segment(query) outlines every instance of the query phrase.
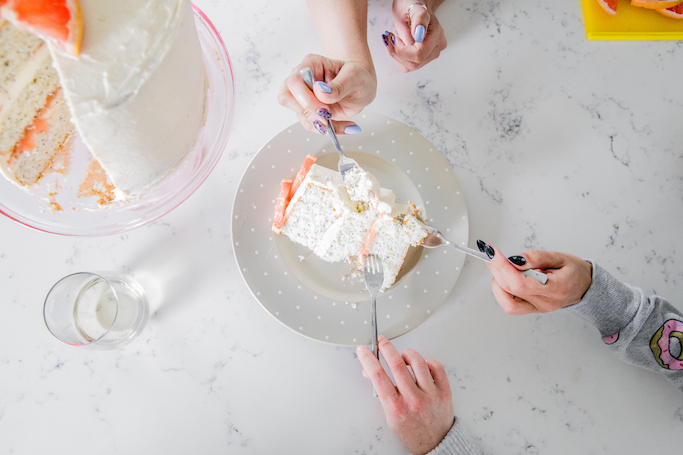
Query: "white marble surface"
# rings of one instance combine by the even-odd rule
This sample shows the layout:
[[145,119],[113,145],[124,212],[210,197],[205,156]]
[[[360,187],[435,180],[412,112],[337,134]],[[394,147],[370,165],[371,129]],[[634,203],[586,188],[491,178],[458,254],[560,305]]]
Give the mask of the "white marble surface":
[[[296,120],[275,102],[277,90],[286,73],[307,53],[322,51],[304,2],[197,0],[226,40],[235,72],[237,100],[233,133],[221,162],[203,186],[174,212],[151,224],[120,236],[78,239],[42,234],[0,218],[0,454],[74,453],[135,454],[404,453],[389,429],[351,348],[331,346],[305,339],[277,322],[258,305],[238,274],[230,240],[232,198],[244,168],[266,140]],[[677,84],[683,71],[682,42],[587,42],[578,0],[564,2],[447,0],[438,13],[450,45],[439,59],[418,72],[403,75],[384,51],[380,34],[393,29],[388,1],[370,1],[369,38],[379,77],[379,94],[368,110],[390,116],[414,127],[435,144],[454,167],[469,209],[471,246],[478,237],[513,255],[531,247],[560,250],[595,259],[619,278],[665,296],[683,310],[683,93]],[[635,454],[668,452],[683,432],[683,395],[659,376],[618,362],[602,343],[596,330],[572,315],[560,312],[542,316],[510,317],[501,311],[490,293],[490,274],[483,263],[467,259],[458,283],[444,306],[422,326],[394,341],[399,350],[411,347],[446,364],[452,387],[455,412],[488,454]],[[53,282],[70,272],[96,269],[127,270],[146,285],[155,311],[141,337],[120,351],[94,352],[65,347],[50,336],[42,321],[42,301]]]

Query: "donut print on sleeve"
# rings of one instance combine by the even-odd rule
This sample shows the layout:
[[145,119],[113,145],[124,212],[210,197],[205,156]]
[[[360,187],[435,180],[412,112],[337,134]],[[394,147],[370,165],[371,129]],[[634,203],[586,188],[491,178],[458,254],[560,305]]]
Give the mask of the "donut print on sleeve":
[[675,319],[670,319],[665,322],[654,335],[650,342],[650,348],[658,364],[663,368],[673,370],[683,370],[683,322]]

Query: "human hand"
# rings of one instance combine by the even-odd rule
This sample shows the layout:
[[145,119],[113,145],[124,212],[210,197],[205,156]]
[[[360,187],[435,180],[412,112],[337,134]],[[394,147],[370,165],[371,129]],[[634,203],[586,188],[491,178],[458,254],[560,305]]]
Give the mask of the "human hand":
[[[363,374],[371,380],[385,413],[389,427],[412,454],[426,454],[438,445],[450,430],[454,422],[454,416],[451,398],[451,391],[446,372],[442,364],[433,360],[426,360],[414,349],[406,349],[400,356],[388,339],[380,335],[378,339],[378,347],[396,382],[396,387],[392,382],[375,356],[366,346],[359,346],[356,351],[363,368]],[[415,377],[408,370],[409,365]]]
[[[337,121],[333,122],[336,134],[353,134],[361,131],[354,122],[345,121],[361,112],[375,97],[377,84],[374,68],[357,62],[337,60],[314,54],[309,54],[293,69],[282,85],[278,94],[278,102],[295,113],[303,126],[310,131],[316,130],[322,134],[326,134],[328,117]],[[305,67],[311,68],[315,81],[312,91],[308,88],[299,71]]]
[[413,7],[408,16],[408,10],[418,0],[393,0],[392,11],[397,29],[398,37],[389,32],[385,32],[383,39],[390,55],[398,65],[402,72],[410,72],[418,69],[437,58],[447,45],[444,31],[434,13],[443,0],[421,0],[426,7],[421,6]]
[[[491,257],[491,252],[494,252],[491,262],[487,264],[494,276],[492,283],[492,290],[495,298],[506,313],[516,315],[534,313],[545,313],[578,303],[591,285],[592,279],[592,265],[578,257],[569,254],[551,251],[528,250],[520,255],[512,256],[508,259],[497,249],[478,241],[478,245]],[[522,275],[519,270],[540,269],[549,276],[546,284],[542,284],[532,278]]]

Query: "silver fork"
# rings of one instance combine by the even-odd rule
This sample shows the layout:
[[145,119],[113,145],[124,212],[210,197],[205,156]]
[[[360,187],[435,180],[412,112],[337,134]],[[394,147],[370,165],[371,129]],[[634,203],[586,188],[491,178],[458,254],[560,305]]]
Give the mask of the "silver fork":
[[[486,254],[467,247],[461,246],[454,243],[445,238],[441,232],[434,228],[429,226],[425,226],[429,235],[423,239],[421,245],[426,248],[436,248],[442,246],[449,246],[467,254],[490,263],[492,261]],[[521,272],[525,275],[534,278],[542,284],[546,284],[548,279],[547,274],[531,269]]]
[[[355,160],[346,156],[343,151],[340,145],[332,123],[331,119],[327,119],[328,126],[327,131],[331,138],[333,144],[340,157],[338,164],[338,169],[342,177],[343,178],[346,173],[355,168],[360,166]],[[300,73],[304,81],[310,90],[313,90],[314,77],[310,67],[305,67],[300,70]]]
[[[364,270],[364,278],[366,286],[371,296],[371,308],[372,346],[373,353],[379,361],[379,356],[377,342],[378,337],[377,324],[376,301],[376,296],[384,281],[384,276],[382,263],[378,256],[373,254],[366,258]],[[373,396],[378,396],[373,386]]]

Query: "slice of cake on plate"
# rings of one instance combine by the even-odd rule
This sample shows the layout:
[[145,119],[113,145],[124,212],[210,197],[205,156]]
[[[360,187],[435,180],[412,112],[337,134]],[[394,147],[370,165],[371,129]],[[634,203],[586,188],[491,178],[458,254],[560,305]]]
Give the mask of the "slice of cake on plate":
[[420,218],[422,212],[415,206],[395,203],[395,194],[390,190],[381,188],[375,177],[361,168],[354,170],[343,179],[338,172],[315,164],[315,157],[309,155],[293,182],[288,180],[283,181],[275,209],[273,231],[285,235],[293,241],[307,247],[326,262],[349,262],[356,273],[362,270],[362,264],[367,254],[377,254],[383,263],[385,276],[382,291],[394,283],[401,269],[409,248],[418,245],[428,234]]

